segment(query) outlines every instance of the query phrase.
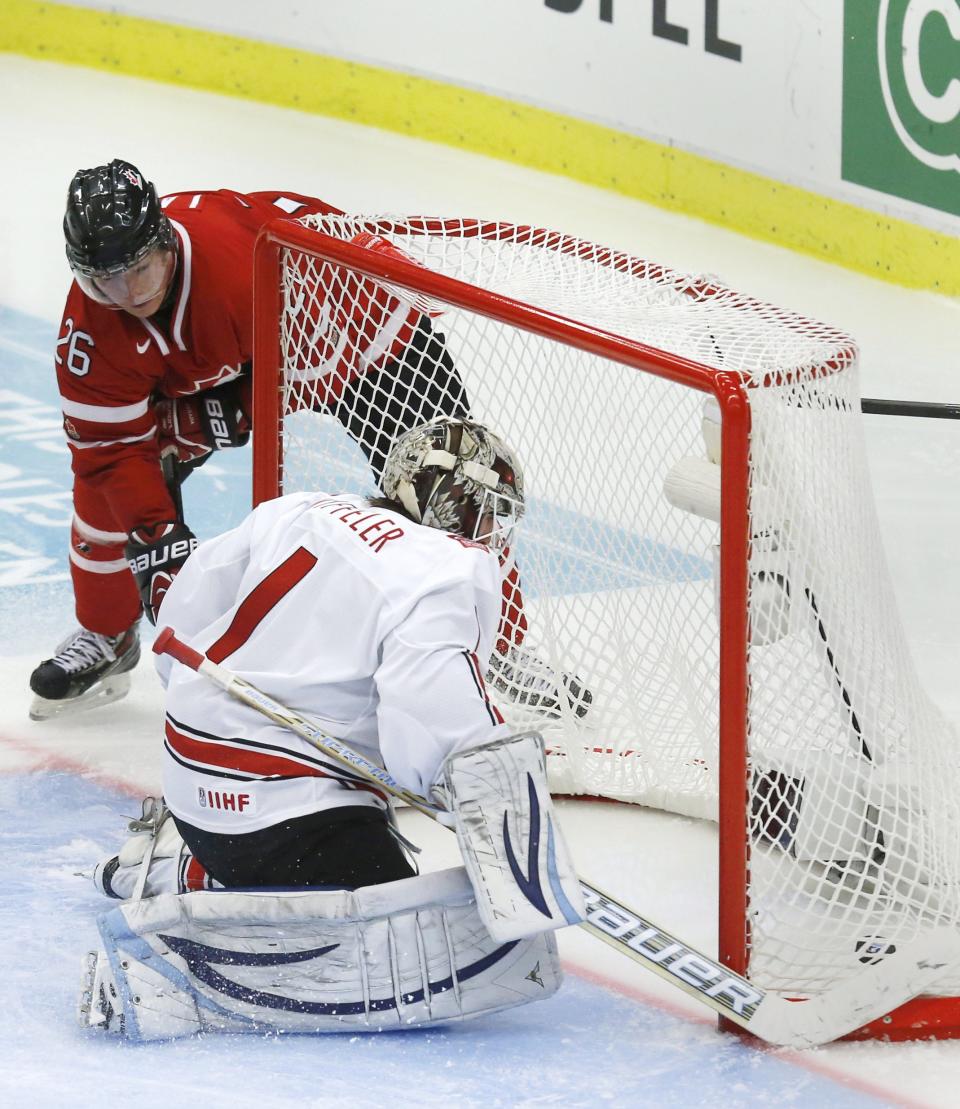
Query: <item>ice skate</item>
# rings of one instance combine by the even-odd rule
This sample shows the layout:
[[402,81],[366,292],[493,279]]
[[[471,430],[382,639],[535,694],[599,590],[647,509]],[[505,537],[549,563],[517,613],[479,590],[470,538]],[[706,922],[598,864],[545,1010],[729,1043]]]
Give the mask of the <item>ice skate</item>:
[[68,713],[108,704],[125,696],[130,686],[129,672],[139,662],[140,652],[138,628],[135,624],[125,632],[113,637],[103,635],[80,628],[60,644],[54,657],[43,662],[33,671],[30,680],[30,688],[36,694],[29,713],[31,720],[42,720]]
[[581,719],[588,714],[594,696],[578,677],[564,673],[559,673],[543,659],[527,647],[513,644],[505,654],[495,651],[490,661],[486,678],[493,688],[516,704],[529,707],[546,716],[560,718],[565,712],[560,699],[562,690],[568,710]]
[[[99,893],[111,898],[124,899],[130,897],[136,883],[137,873],[142,867],[148,871],[155,853],[161,829],[165,827],[174,834],[177,841],[175,855],[183,845],[163,798],[149,796],[143,799],[141,817],[129,820],[128,829],[132,834],[118,854],[102,860],[96,865],[93,875],[93,882]],[[117,877],[117,885],[112,884]]]
[[193,890],[219,887],[194,857],[184,842],[163,798],[148,797],[144,799],[141,817],[130,821],[128,828],[131,834],[118,853],[102,860],[96,866],[92,877],[95,888],[104,896],[120,900],[138,900],[164,893],[185,893]]
[[108,959],[104,952],[90,951],[83,956],[81,967],[81,986],[77,1009],[77,1020],[82,1029],[94,1028],[119,1034],[123,1033],[123,1017],[119,1010],[117,993]]

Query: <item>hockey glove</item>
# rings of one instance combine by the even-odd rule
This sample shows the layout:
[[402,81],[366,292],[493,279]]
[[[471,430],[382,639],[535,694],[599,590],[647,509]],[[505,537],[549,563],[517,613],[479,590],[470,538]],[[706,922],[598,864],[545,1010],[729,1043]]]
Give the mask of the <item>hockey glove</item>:
[[241,380],[237,379],[213,389],[189,396],[161,399],[156,403],[155,412],[158,428],[161,454],[175,453],[180,462],[189,462],[205,456],[212,451],[226,448],[244,446],[249,438],[251,424],[243,405]]
[[478,912],[491,936],[501,943],[582,921],[586,914],[583,894],[554,810],[547,784],[544,743],[539,733],[527,732],[499,739],[449,755],[442,767],[442,781],[434,785],[434,795],[455,818],[455,827],[464,863],[475,893]]
[[172,581],[196,546],[198,541],[190,529],[181,522],[165,522],[135,529],[129,535],[129,540],[125,548],[125,554],[139,590],[145,612],[151,624],[156,624],[157,612]]

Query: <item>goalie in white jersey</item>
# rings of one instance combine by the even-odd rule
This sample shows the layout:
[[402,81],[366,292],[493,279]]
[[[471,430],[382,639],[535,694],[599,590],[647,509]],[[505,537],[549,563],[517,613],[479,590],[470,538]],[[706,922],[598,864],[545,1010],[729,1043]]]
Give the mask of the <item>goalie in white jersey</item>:
[[[503,723],[482,679],[502,611],[498,550],[523,511],[522,477],[512,454],[494,435],[468,421],[445,421],[405,436],[389,460],[384,484],[392,499],[369,501],[359,496],[300,492],[261,505],[238,528],[199,547],[175,580],[163,604],[162,621],[204,653],[386,766],[403,787],[427,795],[446,755],[497,737]],[[211,876],[226,886],[362,885],[410,876],[413,871],[388,827],[386,798],[324,757],[303,740],[224,694],[204,677],[161,655],[157,668],[167,685],[164,796],[187,843]],[[439,447],[458,461],[450,470],[422,464],[422,455]],[[473,464],[496,474],[496,488],[480,484],[464,474]]]
[[[195,648],[383,766],[402,787],[450,808],[467,870],[414,878],[383,793],[194,671],[162,654],[156,665],[167,688],[163,795],[173,817],[141,831],[117,857],[98,867],[96,882],[104,892],[120,898],[218,886],[235,889],[323,887],[358,891],[344,911],[352,928],[379,912],[395,931],[412,912],[419,935],[405,946],[387,943],[392,963],[387,982],[429,973],[432,958],[448,959],[459,928],[474,956],[466,978],[477,979],[469,993],[461,966],[445,967],[441,982],[454,981],[458,1007],[442,1016],[430,1006],[404,1024],[462,1017],[545,996],[560,983],[555,946],[547,931],[583,919],[583,898],[550,806],[541,738],[534,733],[511,737],[483,682],[501,614],[500,552],[524,512],[522,473],[511,451],[496,435],[474,421],[444,418],[401,435],[386,460],[383,499],[317,492],[285,496],[259,506],[238,528],[197,548],[171,585],[159,617]],[[106,946],[152,936],[152,915],[161,914],[165,929],[151,963],[126,993],[126,1023],[135,1022],[142,1037],[171,1034],[166,1017],[150,1030],[173,979],[166,971],[158,993],[147,988],[158,965],[182,944],[187,968],[209,986],[198,966],[195,920],[178,940],[170,935],[171,908],[140,910],[134,906],[119,923],[114,912],[100,919]],[[369,1027],[371,967],[365,967],[359,1004]],[[112,958],[115,976],[129,980],[130,948]],[[430,912],[445,914],[443,926],[425,925]],[[104,1010],[87,1000],[85,1022]],[[256,1004],[244,1017],[265,1023]],[[191,1010],[187,1025],[209,1027]],[[144,1025],[142,997],[153,996]],[[250,1005],[250,984],[237,996]]]

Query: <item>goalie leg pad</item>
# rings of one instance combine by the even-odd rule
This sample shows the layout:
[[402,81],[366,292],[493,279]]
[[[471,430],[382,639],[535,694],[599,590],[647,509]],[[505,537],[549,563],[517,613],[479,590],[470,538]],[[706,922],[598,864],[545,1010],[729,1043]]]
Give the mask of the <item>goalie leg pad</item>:
[[315,1033],[411,1027],[465,1019],[545,998],[558,989],[562,976],[553,935],[543,934],[505,944],[492,940],[478,915],[469,879],[462,868],[352,891],[276,893],[200,892],[177,896],[166,894],[120,906],[98,920],[112,985],[116,1015],[107,1023],[96,1015],[86,1023],[141,1041],[176,1038],[202,1031]]
[[443,765],[443,791],[447,805],[453,811],[460,849],[477,898],[478,910],[493,938],[501,942],[581,922],[586,912],[582,891],[557,820],[547,784],[544,744],[539,732],[523,733],[453,754]]

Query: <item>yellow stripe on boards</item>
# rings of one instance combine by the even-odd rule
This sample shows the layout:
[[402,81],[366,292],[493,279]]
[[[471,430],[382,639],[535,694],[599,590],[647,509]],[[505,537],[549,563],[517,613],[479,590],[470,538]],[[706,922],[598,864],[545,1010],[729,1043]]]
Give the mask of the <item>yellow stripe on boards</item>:
[[227,94],[373,126],[475,152],[597,186],[902,285],[960,296],[960,239],[943,234],[606,127],[432,80],[253,40],[102,11],[31,0],[1,0],[0,50]]

